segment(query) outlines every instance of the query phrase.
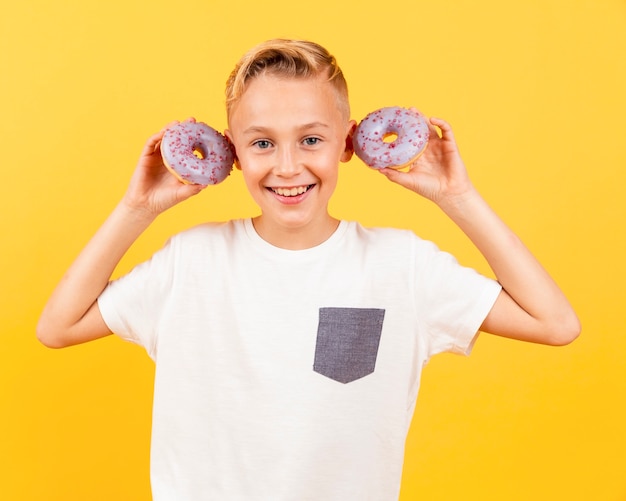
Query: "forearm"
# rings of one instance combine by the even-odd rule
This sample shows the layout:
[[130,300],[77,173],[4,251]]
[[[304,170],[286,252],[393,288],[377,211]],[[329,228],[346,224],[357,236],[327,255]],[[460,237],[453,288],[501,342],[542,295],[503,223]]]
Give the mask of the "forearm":
[[96,311],[96,300],[107,285],[115,268],[129,248],[137,238],[150,224],[155,218],[149,213],[131,208],[121,201],[82,251],[68,270],[52,294],[41,315],[37,329],[38,337],[45,345],[57,347],[79,343],[100,337],[109,333]]
[[[432,117],[428,149],[406,172],[387,169],[379,170],[390,180],[436,203],[460,228],[470,239],[487,260],[503,289],[482,325],[480,330],[516,339],[547,344],[568,344],[579,334],[580,326],[577,317],[561,290],[543,267],[516,235],[489,206],[472,185],[463,162],[459,154],[451,127],[446,121]],[[441,137],[437,132],[436,127],[441,131]]]
[[517,236],[491,208],[473,187],[468,193],[439,205],[470,239],[487,261],[508,298],[504,298],[500,303],[501,308],[487,319],[484,330],[509,337],[548,344],[564,344],[576,337],[580,328],[578,320],[565,296],[546,270]]

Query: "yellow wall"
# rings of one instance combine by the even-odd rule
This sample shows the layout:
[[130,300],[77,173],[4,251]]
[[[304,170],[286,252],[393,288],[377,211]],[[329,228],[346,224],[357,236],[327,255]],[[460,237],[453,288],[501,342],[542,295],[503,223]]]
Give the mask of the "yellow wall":
[[[148,461],[152,365],[142,350],[113,338],[62,351],[46,350],[35,341],[34,328],[40,309],[63,272],[121,195],[145,139],[167,122],[192,115],[221,129],[225,126],[222,91],[226,76],[241,53],[255,43],[276,36],[312,38],[335,52],[350,82],[354,118],[383,105],[413,105],[451,121],[474,180],[487,199],[520,234],[562,284],[585,325],[582,338],[560,350],[482,336],[471,358],[442,355],[429,363],[408,444],[402,499],[626,500],[626,421],[625,316],[626,250],[626,3],[622,0],[526,0],[373,1],[207,0],[5,1],[0,17],[0,133],[2,181],[0,185],[0,500],[149,500]],[[408,227],[455,253],[463,263],[488,271],[468,242],[434,207],[382,179],[355,159],[344,167],[333,208],[336,215],[370,224]],[[238,173],[225,182],[163,216],[138,242],[120,266],[120,273],[161,246],[167,235],[204,220],[245,216],[255,211]]]

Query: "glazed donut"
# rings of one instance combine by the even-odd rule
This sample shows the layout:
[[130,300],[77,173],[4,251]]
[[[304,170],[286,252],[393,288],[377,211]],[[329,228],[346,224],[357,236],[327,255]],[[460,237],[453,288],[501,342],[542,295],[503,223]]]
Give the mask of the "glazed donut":
[[198,184],[203,185],[216,184],[224,180],[231,172],[234,160],[234,151],[230,142],[220,133],[203,122],[185,121],[172,126],[166,130],[162,139],[160,148],[164,163],[170,172],[182,182],[186,184]]
[[[421,155],[427,146],[429,137],[429,129],[427,121],[422,114],[416,111],[400,107],[385,107],[370,113],[360,122],[355,131],[353,138],[355,154],[367,165],[375,169],[390,168],[400,169],[409,165]],[[388,142],[385,140],[392,136],[396,136],[394,140]]]

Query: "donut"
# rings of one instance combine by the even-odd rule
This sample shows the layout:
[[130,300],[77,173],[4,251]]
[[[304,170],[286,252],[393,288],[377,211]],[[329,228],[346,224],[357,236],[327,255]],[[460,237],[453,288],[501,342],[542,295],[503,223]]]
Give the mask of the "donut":
[[234,160],[234,150],[230,142],[219,132],[202,122],[186,121],[174,125],[165,130],[160,147],[164,163],[168,170],[183,183],[205,185],[221,183],[231,172]]
[[[355,153],[365,164],[374,169],[391,168],[400,169],[409,165],[421,155],[427,146],[429,137],[429,130],[428,123],[422,114],[417,111],[400,107],[384,107],[370,113],[359,123],[354,133],[353,140]],[[396,138],[388,141],[392,137]]]

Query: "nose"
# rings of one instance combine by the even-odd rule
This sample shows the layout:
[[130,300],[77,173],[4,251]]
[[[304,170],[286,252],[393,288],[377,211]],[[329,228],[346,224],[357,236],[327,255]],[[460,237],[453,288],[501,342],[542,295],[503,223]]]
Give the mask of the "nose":
[[301,165],[299,161],[298,155],[293,146],[284,146],[278,150],[275,167],[274,171],[276,175],[283,177],[291,177],[297,174],[301,171]]

